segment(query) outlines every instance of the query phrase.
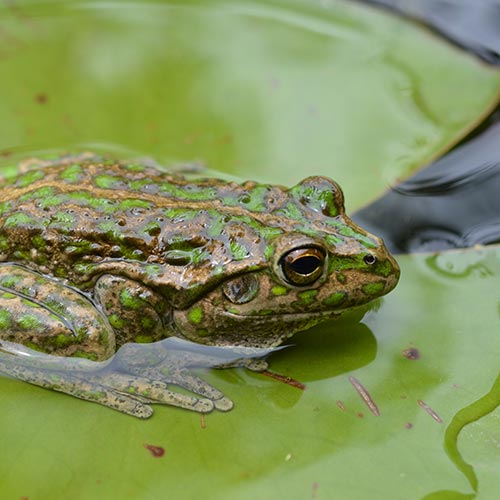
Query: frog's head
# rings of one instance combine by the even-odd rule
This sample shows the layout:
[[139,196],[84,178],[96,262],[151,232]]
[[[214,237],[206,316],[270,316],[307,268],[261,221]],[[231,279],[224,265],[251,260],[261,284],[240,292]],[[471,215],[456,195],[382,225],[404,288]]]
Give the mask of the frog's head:
[[342,190],[334,181],[324,177],[310,177],[287,191],[286,196],[267,219],[267,224],[282,228],[282,232],[267,243],[267,248],[272,247],[272,251],[267,251],[261,265],[255,266],[228,279],[186,309],[174,311],[175,326],[184,337],[201,343],[221,345],[271,346],[278,344],[298,330],[302,330],[326,319],[337,317],[344,312],[365,304],[391,291],[397,284],[399,277],[399,266],[379,238],[364,231],[345,215]]

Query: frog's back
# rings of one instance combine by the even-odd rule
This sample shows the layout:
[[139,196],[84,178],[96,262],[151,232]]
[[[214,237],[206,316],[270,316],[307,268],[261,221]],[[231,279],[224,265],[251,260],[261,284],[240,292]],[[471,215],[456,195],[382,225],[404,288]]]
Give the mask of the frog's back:
[[[155,168],[136,164],[87,161],[80,163],[63,162],[34,169],[0,185],[0,257],[2,261],[29,262],[30,266],[78,281],[76,271],[85,263],[97,263],[106,260],[126,260],[151,264],[169,262],[175,265],[195,263],[199,280],[204,263],[212,270],[214,263],[224,266],[235,265],[235,272],[243,269],[243,261],[253,255],[255,262],[244,264],[258,266],[265,252],[266,238],[282,234],[282,218],[273,218],[267,213],[282,204],[287,192],[281,187],[262,185],[250,182],[241,185],[216,179],[202,179],[192,183],[182,176],[162,172]],[[232,270],[226,267],[225,274]]]

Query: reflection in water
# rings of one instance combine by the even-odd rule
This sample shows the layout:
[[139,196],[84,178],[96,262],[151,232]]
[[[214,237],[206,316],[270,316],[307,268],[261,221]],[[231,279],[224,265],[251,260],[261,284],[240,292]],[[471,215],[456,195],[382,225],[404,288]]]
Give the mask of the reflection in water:
[[493,271],[487,265],[485,257],[481,252],[465,253],[462,259],[453,258],[453,255],[443,253],[431,255],[425,259],[426,264],[434,271],[442,275],[453,278],[464,278],[473,274],[480,278],[490,277],[494,275]]
[[[85,359],[54,356],[38,352],[16,343],[0,341],[0,373],[37,385],[61,391],[86,400],[93,401],[143,419],[151,416],[153,411],[149,404],[167,404],[205,413],[213,410],[228,411],[234,404],[214,387],[189,371],[193,368],[226,367],[244,365],[251,369],[261,370],[267,365],[255,359],[264,357],[281,348],[208,347],[173,337],[155,343],[147,344],[129,343],[120,348],[112,358],[103,362],[96,362]],[[192,396],[175,392],[168,389],[172,385],[185,389],[197,395]]]

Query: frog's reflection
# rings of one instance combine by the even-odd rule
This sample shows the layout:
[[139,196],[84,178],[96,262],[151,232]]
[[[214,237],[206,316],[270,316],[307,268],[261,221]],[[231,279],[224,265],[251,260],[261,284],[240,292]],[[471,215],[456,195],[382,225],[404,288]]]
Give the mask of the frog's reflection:
[[[272,368],[302,382],[328,378],[359,368],[374,359],[376,351],[376,341],[368,327],[362,324],[336,321],[326,323],[294,337],[295,348],[286,349],[286,357],[277,352],[292,345],[274,348],[218,347],[204,346],[174,337],[150,344],[128,343],[118,350],[115,356],[104,362],[97,362],[81,358],[66,358],[44,354],[19,344],[3,341],[0,345],[0,373],[43,387],[53,388],[83,399],[96,402],[140,418],[147,418],[153,414],[150,404],[166,404],[204,413],[214,410],[229,411],[234,405],[222,392],[193,373],[195,368],[224,368],[242,366],[258,372],[268,368],[265,359],[271,354]],[[285,404],[292,407],[301,397],[303,391],[297,390]],[[265,385],[270,391],[261,391],[261,397],[275,392],[276,383]],[[236,372],[232,379],[234,383],[241,383],[243,375]],[[194,394],[177,393],[178,388],[186,389]],[[282,399],[278,398],[276,404],[283,404]],[[262,378],[258,383],[264,383]]]
[[[283,349],[274,350],[267,358],[271,372],[265,371],[263,375],[271,375],[271,380],[259,374],[252,375],[244,371],[213,371],[214,376],[220,380],[235,385],[250,384],[258,388],[252,395],[262,404],[271,408],[288,409],[294,407],[304,395],[304,391],[300,389],[312,382],[333,378],[366,366],[376,358],[377,350],[377,340],[369,327],[352,319],[341,319],[327,322],[295,335]],[[286,396],[281,390],[283,385],[275,381],[276,378],[294,388],[286,392]]]

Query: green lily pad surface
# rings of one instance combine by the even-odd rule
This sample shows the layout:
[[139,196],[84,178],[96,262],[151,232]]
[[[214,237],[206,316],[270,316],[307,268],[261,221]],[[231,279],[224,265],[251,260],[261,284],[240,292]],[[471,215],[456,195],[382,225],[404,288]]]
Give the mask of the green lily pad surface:
[[[366,204],[390,185],[443,152],[473,128],[497,102],[500,91],[500,74],[421,28],[377,10],[342,1],[227,1],[158,2],[7,2],[0,5],[0,161],[6,166],[38,152],[91,149],[127,157],[148,156],[168,166],[196,162],[242,177],[291,185],[307,175],[322,174],[336,178],[345,189],[349,209]],[[269,357],[271,371],[292,379],[288,383],[240,369],[210,370],[199,373],[236,402],[232,412],[201,415],[167,407],[157,407],[151,420],[141,421],[90,403],[13,380],[0,379],[0,488],[3,498],[260,498],[437,499],[494,498],[498,488],[499,452],[500,248],[493,247],[398,258],[403,274],[398,287],[358,323],[349,317],[296,335],[287,348]]]

